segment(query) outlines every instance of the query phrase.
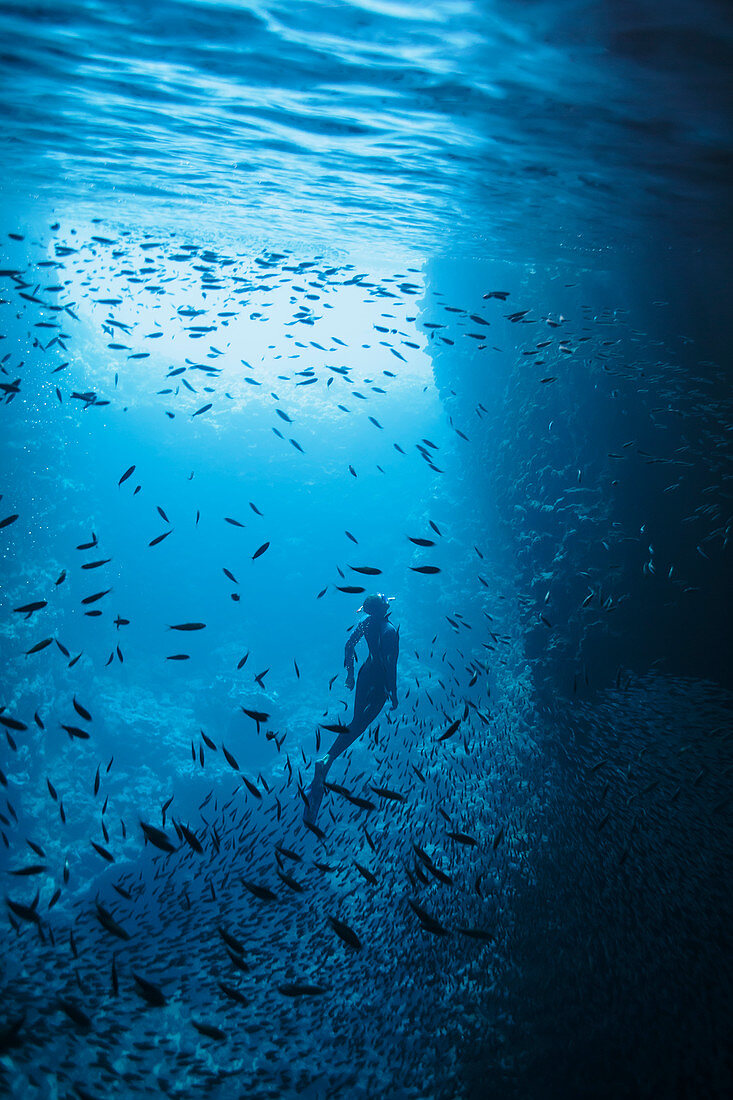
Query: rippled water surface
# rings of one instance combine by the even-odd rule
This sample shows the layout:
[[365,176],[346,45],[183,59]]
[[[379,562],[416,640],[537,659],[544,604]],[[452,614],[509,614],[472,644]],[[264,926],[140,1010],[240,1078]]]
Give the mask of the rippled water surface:
[[11,197],[31,190],[43,203],[92,215],[101,211],[153,222],[159,214],[184,225],[193,205],[201,226],[226,233],[276,232],[284,237],[362,237],[434,245],[449,228],[459,249],[475,241],[507,253],[507,233],[537,233],[566,244],[599,243],[599,226],[638,233],[629,223],[634,214],[674,216],[679,234],[719,218],[730,154],[730,26],[724,4],[666,3],[615,4],[445,0],[423,4],[330,2],[283,3],[137,2],[18,3],[2,4],[4,166],[3,191]]

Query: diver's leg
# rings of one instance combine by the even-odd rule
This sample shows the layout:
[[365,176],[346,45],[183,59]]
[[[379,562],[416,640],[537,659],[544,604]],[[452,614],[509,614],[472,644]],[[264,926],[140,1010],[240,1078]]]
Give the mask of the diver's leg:
[[367,659],[358,674],[355,695],[354,714],[351,722],[345,731],[339,734],[326,756],[315,764],[313,781],[307,792],[307,806],[303,816],[306,825],[315,825],[315,820],[324,794],[326,777],[331,764],[339,756],[361,735],[382,710],[387,697],[381,677],[371,660]]
[[348,727],[348,733],[341,733],[327,755],[332,758],[339,756],[350,744],[363,734],[380,713],[386,701],[386,694],[375,692],[368,700],[358,716]]
[[360,737],[381,711],[386,701],[387,695],[377,669],[367,661],[360,671],[357,683],[353,717],[347,729],[339,734],[323,761],[326,773],[334,760],[344,752],[356,739]]
[[314,773],[314,777],[310,786],[306,794],[306,807],[303,814],[304,823],[308,826],[314,826],[315,822],[325,790],[325,779],[327,770],[323,762],[319,761],[315,763]]

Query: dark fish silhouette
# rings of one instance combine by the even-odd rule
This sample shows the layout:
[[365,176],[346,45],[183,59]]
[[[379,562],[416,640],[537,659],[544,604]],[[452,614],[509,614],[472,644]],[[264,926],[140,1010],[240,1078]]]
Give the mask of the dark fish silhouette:
[[92,717],[90,713],[83,705],[79,703],[75,696],[74,696],[72,700],[74,708],[81,717],[87,721],[92,721]]
[[40,918],[37,912],[38,894],[37,894],[33,903],[29,906],[22,903],[16,902],[6,896],[5,900],[8,907],[15,916],[27,923],[32,923],[40,925]]
[[168,530],[160,535],[153,538],[147,545],[151,547],[155,546],[159,544],[171,534],[172,534],[172,530]]
[[217,925],[217,931],[227,946],[234,952],[241,955],[244,953],[244,945],[241,941],[220,925]]
[[103,928],[111,934],[120,939],[127,941],[130,939],[130,935],[100,903],[96,901],[96,917]]
[[478,840],[470,835],[460,832],[452,832],[450,831],[445,834],[458,843],[468,846],[474,846],[478,845]]
[[247,1006],[248,1002],[244,995],[237,989],[221,981],[217,981],[218,986],[227,998],[239,1004]]
[[307,983],[297,982],[295,983],[286,983],[278,986],[279,991],[284,995],[289,997],[308,996],[320,995],[328,991],[328,987]]
[[340,785],[327,782],[325,784],[326,790],[332,791],[338,794],[352,804],[363,810],[371,811],[376,808],[375,804],[369,800],[353,794],[344,787]]
[[85,739],[89,739],[90,735],[87,731],[79,727],[75,726],[62,724],[62,728],[67,732],[70,738]]
[[241,878],[241,882],[250,893],[259,900],[266,901],[277,901],[277,896],[268,888]]
[[461,718],[454,721],[438,739],[440,741],[446,740],[452,736],[456,732],[459,727],[461,723]]
[[89,1016],[73,1002],[61,997],[57,997],[56,1003],[58,1008],[66,1014],[70,1020],[80,1028],[85,1031],[90,1029],[92,1022]]
[[227,761],[234,770],[239,771],[239,766],[237,761],[233,755],[227,750],[226,746],[222,742],[222,751]]
[[334,916],[328,915],[328,919],[339,938],[349,946],[355,950],[359,951],[363,948],[361,942],[355,932],[344,922]]
[[242,707],[243,712],[259,724],[261,722],[266,722],[269,718],[269,714],[261,711],[252,710]]
[[93,841],[91,841],[92,846],[98,854],[108,862],[113,864],[115,861],[113,855],[106,849],[100,845]]
[[19,732],[22,731],[27,730],[27,725],[21,721],[13,718],[0,712],[0,723],[9,729],[12,729]]
[[179,822],[179,827],[186,843],[198,854],[203,854],[203,848],[195,833]]
[[171,853],[177,850],[163,831],[150,824],[140,821],[140,825],[147,840],[157,848],[167,853]]
[[219,1041],[225,1040],[227,1037],[225,1032],[218,1027],[192,1019],[191,1022],[194,1028],[201,1034],[208,1038]]
[[473,939],[480,940],[486,942],[492,941],[496,938],[492,933],[485,929],[479,928],[459,927],[455,930],[463,935]]
[[365,880],[372,885],[376,885],[378,881],[377,876],[371,871],[358,861],[354,860],[354,865]]
[[167,999],[160,987],[146,979],[133,972],[132,976],[136,984],[136,992],[150,1005],[156,1007],[164,1007],[167,1003]]
[[378,787],[372,785],[371,788],[378,796],[385,799],[402,803],[406,802],[407,800],[406,796],[400,793],[385,787]]
[[424,909],[415,902],[408,898],[408,903],[420,922],[422,928],[434,935],[444,936],[448,934],[448,930],[442,925]]

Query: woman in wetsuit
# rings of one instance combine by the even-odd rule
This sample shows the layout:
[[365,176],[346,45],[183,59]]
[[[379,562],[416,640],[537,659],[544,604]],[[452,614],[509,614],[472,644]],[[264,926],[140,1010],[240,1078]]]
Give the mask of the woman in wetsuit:
[[367,642],[369,654],[359,671],[356,684],[353,719],[339,735],[323,760],[316,763],[314,779],[307,795],[307,805],[304,815],[305,824],[313,824],[323,796],[326,775],[333,761],[360,736],[377,717],[389,696],[392,710],[397,707],[396,671],[399,648],[399,632],[389,621],[389,599],[382,594],[368,596],[359,610],[365,612],[367,617],[358,624],[349,637],[345,647],[346,687],[351,691],[354,687],[354,657],[356,644],[363,636]]

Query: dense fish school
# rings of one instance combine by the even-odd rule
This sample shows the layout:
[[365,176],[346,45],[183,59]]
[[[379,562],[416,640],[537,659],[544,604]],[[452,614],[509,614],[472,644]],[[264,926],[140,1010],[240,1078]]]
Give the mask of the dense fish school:
[[[440,480],[457,447],[491,437],[492,411],[477,401],[472,425],[460,400],[441,440],[380,437],[371,467],[396,480],[395,458],[426,464],[435,509],[404,532],[402,555],[354,566],[373,533],[332,530],[332,562],[312,560],[310,601],[335,600],[345,623],[364,585],[338,582],[385,573],[404,593],[409,571],[431,585],[443,570],[432,637],[420,637],[405,614],[400,710],[378,722],[329,787],[319,825],[306,830],[301,819],[308,772],[327,730],[340,730],[346,701],[334,678],[322,683],[308,725],[302,700],[294,726],[292,690],[312,662],[302,616],[277,658],[258,652],[257,629],[248,633],[245,657],[227,604],[250,595],[261,555],[284,539],[293,555],[292,537],[259,481],[248,504],[233,480],[230,517],[196,494],[196,416],[244,417],[247,386],[279,386],[258,404],[265,447],[285,447],[292,479],[312,444],[306,433],[288,440],[271,414],[296,427],[300,419],[297,386],[312,383],[335,413],[374,420],[360,406],[386,409],[399,371],[383,367],[362,378],[348,365],[348,341],[329,334],[325,306],[350,290],[371,310],[379,366],[429,344],[476,338],[475,354],[497,352],[473,329],[489,325],[507,347],[522,324],[536,347],[529,371],[543,389],[549,365],[557,387],[582,353],[584,368],[618,388],[627,381],[623,320],[554,317],[537,308],[506,313],[507,292],[483,291],[483,304],[430,303],[415,271],[380,278],[270,252],[249,260],[171,241],[71,237],[53,226],[49,255],[2,269],[5,294],[28,332],[27,348],[4,355],[4,420],[28,419],[42,406],[66,418],[104,417],[98,433],[126,414],[126,378],[142,354],[152,359],[144,379],[152,418],[184,420],[190,470],[176,472],[175,507],[159,505],[130,444],[109,458],[116,475],[92,486],[126,510],[118,544],[96,520],[103,502],[73,497],[43,506],[75,510],[46,542],[50,560],[23,567],[42,517],[23,496],[5,492],[7,541],[20,531],[6,596],[14,614],[6,635],[2,838],[7,856],[5,902],[11,937],[3,978],[3,1076],[12,1093],[52,1077],[81,1096],[156,1088],[171,1095],[232,1095],[270,1095],[471,1094],[473,1071],[508,1089],[517,1066],[500,1055],[539,1014],[549,1032],[532,1054],[546,1074],[565,1029],[584,1029],[575,1013],[609,1013],[604,982],[632,983],[641,964],[634,921],[674,922],[654,967],[660,988],[693,997],[676,958],[693,916],[703,972],[715,966],[715,913],[696,909],[696,893],[730,904],[713,868],[726,848],[731,723],[716,695],[654,675],[641,681],[621,668],[599,707],[577,701],[590,690],[582,649],[625,602],[623,543],[641,543],[617,524],[604,533],[616,565],[579,571],[572,610],[555,626],[565,594],[542,580],[511,596],[505,577],[486,577],[485,548],[465,544],[473,524],[441,505]],[[538,678],[553,646],[579,645],[568,703],[532,704],[518,638],[533,629],[545,631],[545,653],[535,659]],[[202,729],[209,685],[190,677],[156,701],[143,674],[121,675],[156,659],[203,663],[241,715]],[[243,312],[263,324],[275,299],[291,312],[266,364],[234,367],[228,329]],[[74,363],[83,314],[95,320],[106,344],[95,392],[74,390]],[[693,515],[695,550],[708,558],[723,552],[729,536],[714,495],[703,493]],[[163,574],[148,574],[146,555],[168,553],[169,586],[181,567],[209,571],[205,597],[161,592]],[[601,521],[579,472],[561,490],[552,515],[574,513],[574,526]],[[692,438],[681,450],[657,456],[673,485],[705,457]],[[548,1008],[552,987],[586,951],[593,967],[577,971],[578,1001]],[[641,575],[663,569],[677,601],[694,596],[693,576],[655,559],[651,547]],[[137,350],[172,337],[207,341],[197,356]],[[140,288],[155,296],[156,327],[125,320]],[[688,881],[677,883],[675,915],[661,904],[690,845],[699,854]],[[153,638],[135,636],[129,584],[140,589]],[[605,462],[610,478],[641,449],[619,440]],[[674,373],[661,366],[652,384],[674,410]],[[526,495],[556,492],[563,473],[555,469]],[[702,398],[695,417],[712,424],[723,413]],[[631,1026],[661,1032],[641,1004]],[[172,286],[201,305],[172,309]],[[385,1032],[374,1018],[387,1010],[392,1023]],[[175,632],[189,652],[169,652]],[[598,937],[598,922],[611,923],[612,937]],[[591,1069],[573,1052],[578,1078]]]

